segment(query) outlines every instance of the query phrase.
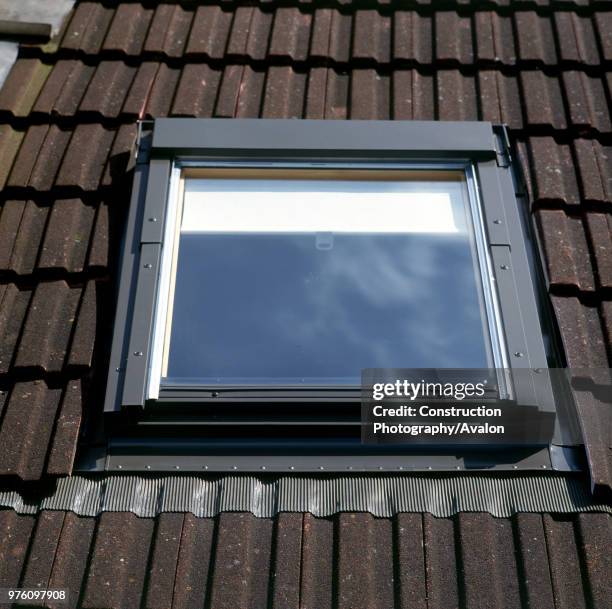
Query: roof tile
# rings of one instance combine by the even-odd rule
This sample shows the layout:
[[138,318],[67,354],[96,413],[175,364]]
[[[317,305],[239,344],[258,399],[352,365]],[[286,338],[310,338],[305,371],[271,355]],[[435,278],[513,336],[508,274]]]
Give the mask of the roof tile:
[[130,172],[133,168],[135,163],[135,146],[137,135],[137,125],[132,123],[121,125],[117,131],[105,166],[101,182],[101,186],[126,185],[126,176],[129,181]]
[[178,560],[183,523],[185,516],[180,513],[161,514],[157,520],[149,568],[147,576],[149,583],[145,603],[146,609],[166,609],[173,605],[173,588],[176,565]]
[[98,305],[98,301],[102,299],[103,292],[95,281],[90,281],[85,285],[79,305],[77,317],[67,362],[68,366],[88,368],[91,364],[96,335],[96,325],[98,313],[103,307]]
[[433,609],[443,609],[447,607],[460,607],[460,584],[461,569],[455,545],[455,531],[452,519],[439,519],[427,514],[423,514],[424,529],[423,550],[425,554],[425,564],[427,580],[427,607]]
[[221,58],[225,50],[228,37],[232,21],[232,12],[223,10],[220,6],[199,6],[196,11],[194,18],[185,53],[187,56],[195,54],[200,55],[205,55],[212,58]]
[[140,607],[146,575],[149,552],[154,530],[154,519],[141,518],[129,513],[105,513],[100,517],[93,547],[82,603],[83,609],[95,609],[102,607],[109,609],[122,609],[126,607]]
[[53,203],[40,254],[39,267],[49,269],[59,269],[69,272],[79,272],[83,271],[89,243],[89,239],[94,219],[95,209],[80,199],[57,200]]
[[163,53],[169,57],[181,57],[188,38],[193,13],[178,5],[161,4],[157,6],[147,36],[144,47],[144,52]]
[[5,124],[0,126],[0,189],[4,188],[13,166],[13,163],[20,149],[24,135],[23,131],[14,130],[11,126]]
[[553,587],[549,571],[542,568],[549,560],[543,521],[541,514],[518,514],[514,516],[518,554],[518,558],[521,569],[521,577],[524,582],[525,596],[528,604],[552,609],[556,607]]
[[339,11],[333,11],[331,17],[329,39],[329,58],[337,62],[347,63],[350,59],[352,35],[352,15],[340,13]]
[[413,11],[401,11],[394,12],[393,21],[393,58],[399,60],[415,61],[422,64],[430,64],[432,61],[432,53],[433,49],[432,40],[432,20],[431,16],[421,15]]
[[271,606],[275,609],[288,609],[300,607],[301,562],[302,556],[302,548],[303,514],[297,513],[283,513],[276,516],[274,555],[271,565],[271,583],[272,593]]
[[543,19],[539,18],[535,12],[529,11],[518,11],[514,15],[518,47],[518,56],[520,60],[538,62],[547,65],[555,64],[557,61],[553,31],[551,22],[549,18]]
[[70,131],[61,129],[55,125],[51,125],[40,150],[30,177],[29,186],[39,191],[47,191],[52,188],[59,166],[64,156],[71,135]]
[[121,61],[101,61],[95,72],[79,107],[79,111],[97,114],[103,117],[117,117],[121,111],[125,98],[136,73],[136,68],[128,65]]
[[[487,514],[459,513],[458,518],[460,546],[463,581],[463,591],[468,607],[481,605],[493,607],[505,604],[512,606],[520,606],[521,602],[520,580],[516,565],[512,523],[508,520],[495,518]],[[491,556],[495,556],[497,568],[493,570],[489,569]],[[482,552],[482,546],[488,548],[488,552]]]
[[595,140],[585,140],[579,139],[574,141],[574,148],[576,155],[576,169],[580,177],[582,195],[585,201],[600,204],[612,204],[612,147],[603,146]]
[[520,79],[523,90],[523,98],[525,102],[526,121],[533,126],[547,126],[557,129],[563,129],[567,127],[560,84],[556,77],[550,77],[539,71],[525,71],[520,74]]
[[295,61],[302,61],[307,59],[309,51],[310,33],[310,29],[312,17],[310,14],[301,12],[298,8],[288,7],[280,7],[276,11],[272,28],[270,43],[269,53],[271,57],[285,58]]
[[54,558],[57,548],[65,516],[64,512],[58,511],[43,511],[38,517],[36,527],[31,541],[27,563],[22,578],[22,586],[30,588],[47,589],[51,574]]
[[[349,609],[359,606],[375,609],[385,609],[394,605],[393,558],[392,554],[393,542],[393,523],[391,519],[374,518],[371,514],[339,513],[338,540],[339,546],[338,550],[339,560],[337,578],[339,609]],[[353,560],[358,553],[360,560]]]
[[598,51],[596,38],[591,18],[587,16],[581,16],[571,11],[556,11],[553,15],[559,48],[559,53],[561,61],[569,61],[591,66],[597,66],[602,62]]
[[177,91],[171,113],[174,116],[209,117],[213,115],[218,90],[222,75],[220,70],[212,68],[205,64],[189,64],[183,68],[178,85]]
[[23,117],[29,115],[40,90],[44,84],[51,69],[50,65],[42,63],[39,59],[31,58],[19,58],[13,65],[0,92],[0,112],[6,111],[17,117]]
[[557,144],[552,137],[530,138],[527,146],[529,157],[527,165],[523,150],[523,165],[528,167],[529,171],[528,178],[528,185],[531,189],[531,201],[541,203],[557,203],[573,205],[579,204],[580,200],[574,167],[569,146],[564,144]]
[[167,64],[161,63],[157,72],[146,103],[145,117],[152,118],[164,117],[169,114],[175,92],[181,73],[180,68],[171,68]]
[[612,60],[612,12],[601,11],[596,13],[594,16],[594,21],[602,51],[603,57],[606,61]]
[[81,292],[80,288],[70,288],[64,281],[40,282],[35,289],[32,301],[28,311],[22,336],[17,350],[16,367],[37,367],[47,372],[59,372],[62,368],[66,358]]
[[371,69],[366,69],[362,70],[353,70],[351,74],[351,97],[352,103],[350,109],[350,119],[389,119],[390,107],[390,77],[386,75],[382,75]]
[[437,74],[437,111],[439,120],[478,120],[478,114],[476,96],[476,85],[474,77],[462,75],[458,70],[440,70]]
[[42,146],[49,129],[49,125],[32,125],[27,130],[13,164],[12,169],[8,177],[7,186],[16,187],[25,187],[28,185],[31,173],[36,162],[38,153]]
[[596,368],[608,368],[608,361],[602,329],[597,308],[583,304],[575,297],[566,297],[552,296],[552,301],[561,333],[568,367],[577,369]]
[[567,216],[563,210],[540,210],[537,214],[545,252],[550,283],[554,286],[574,286],[581,290],[592,291],[596,288],[590,263],[590,254],[582,221],[580,217]]
[[272,547],[273,521],[268,518],[253,518],[251,514],[241,513],[222,513],[218,518],[217,545],[215,566],[211,594],[211,605],[220,609],[232,609],[236,607],[255,608],[268,606],[268,572]]
[[69,603],[77,603],[88,561],[89,553],[95,531],[96,519],[82,518],[73,513],[69,512],[64,515],[62,530],[54,557],[53,567],[47,589],[64,589],[69,590]]
[[543,516],[546,544],[548,548],[548,560],[557,606],[561,609],[586,609],[586,605],[582,585],[580,569],[575,569],[580,560],[579,550],[576,544],[576,534],[572,520],[564,515],[558,516],[546,514]]
[[512,26],[512,20],[508,17],[499,15],[493,12],[477,11],[474,16],[476,55],[479,61],[493,62],[514,65],[516,61],[516,46]]
[[83,402],[81,380],[72,380],[68,382],[63,396],[61,406],[54,431],[46,470],[49,475],[69,475],[72,471],[76,450],[82,416]]
[[483,70],[478,73],[479,113],[481,119],[495,123],[505,123],[509,129],[522,129],[523,125],[518,80],[516,76],[507,76],[498,71],[490,70]]
[[[337,519],[327,518],[316,518],[310,514],[304,514],[303,519],[301,568],[302,566],[302,583],[301,598],[304,609],[332,609],[334,605],[334,583],[332,579],[334,571],[334,524]],[[310,585],[304,585],[304,582],[310,582]]]
[[[586,224],[593,253],[594,263],[594,268],[598,281],[598,285],[602,288],[612,288],[612,215],[599,213],[590,213],[586,215]],[[608,343],[612,345],[612,341]]]
[[[0,258],[1,270],[10,271],[20,275],[31,274],[35,269],[49,211],[49,205],[32,201],[7,201],[5,205],[5,210],[11,209],[7,219],[8,223],[7,232],[19,221],[18,230],[8,238],[6,249],[2,248],[4,255]],[[0,224],[4,222],[4,214]]]
[[31,535],[36,523],[36,517],[19,515],[13,510],[2,509],[0,513],[0,580],[6,586],[15,587],[19,585],[22,570],[26,564],[27,552]]
[[354,23],[352,57],[353,60],[370,60],[380,63],[388,63],[391,58],[391,47],[392,19],[388,16],[380,14],[377,10],[361,10],[356,12]]
[[215,524],[213,519],[198,518],[191,514],[185,514],[183,524],[180,547],[173,586],[173,609],[190,609],[194,607],[203,607],[207,590],[208,578],[201,575],[208,574],[213,556],[213,540]]
[[9,371],[15,352],[31,296],[31,291],[20,289],[13,284],[0,284],[0,374],[4,374]]
[[129,3],[127,4],[118,4],[111,24],[103,44],[103,50],[108,51],[117,51],[128,54],[138,54],[142,51],[145,39],[151,20],[153,14],[153,10],[136,3]]
[[578,537],[580,541],[581,551],[584,557],[584,568],[586,572],[586,578],[589,584],[588,589],[588,595],[593,607],[604,607],[610,601],[610,590],[605,578],[612,572],[612,557],[609,551],[610,544],[612,540],[612,524],[610,518],[604,514],[595,514],[590,517],[580,514],[578,518]]
[[295,72],[289,67],[270,67],[267,74],[265,92],[262,111],[262,118],[302,118],[304,108],[303,107],[306,90],[307,74],[302,72]]
[[73,68],[61,86],[58,97],[54,100],[52,114],[64,117],[75,115],[95,70],[95,66],[87,65],[79,61],[72,63]]
[[474,56],[473,50],[471,21],[471,17],[464,17],[453,11],[439,11],[435,13],[435,39],[436,59],[446,62],[457,62],[463,64],[468,64],[472,63]]
[[88,54],[96,54],[101,50],[104,39],[115,12],[114,7],[105,6],[97,2],[84,1],[77,4],[71,20],[64,33],[61,43],[60,48],[78,50]]
[[44,381],[33,381],[31,382],[17,383],[12,389],[0,433],[0,473],[16,475],[25,480],[37,480],[43,475],[50,438],[52,433],[61,395],[61,390],[48,388]]
[[121,113],[127,118],[138,119],[144,118],[146,105],[150,95],[152,87],[159,69],[159,63],[144,61],[138,68],[130,89],[126,94],[125,102]]
[[67,187],[78,187],[84,190],[96,190],[100,182],[115,132],[108,130],[97,124],[79,124],[74,131],[67,151],[56,179],[56,185]]
[[424,547],[423,514],[401,513],[395,517],[394,530],[396,538],[396,544],[394,553],[395,571],[397,579],[396,586],[398,590],[399,602],[399,607],[411,607],[415,609],[427,609],[427,605],[425,600],[428,596]]
[[[597,130],[601,133],[609,133],[612,129],[611,119],[603,83],[601,79],[587,76],[584,72],[563,72],[562,79],[565,91],[565,95],[569,111],[569,118],[572,124],[583,131],[592,128]],[[562,106],[558,111],[562,114]]]

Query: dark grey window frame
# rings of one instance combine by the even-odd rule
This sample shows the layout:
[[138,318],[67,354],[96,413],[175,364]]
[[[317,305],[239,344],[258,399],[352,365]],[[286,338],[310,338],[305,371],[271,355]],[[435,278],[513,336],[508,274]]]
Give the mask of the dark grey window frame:
[[[152,123],[142,123],[131,200],[120,271],[120,281],[104,412],[114,414],[147,410],[147,378],[153,341],[154,310],[159,279],[168,193],[173,163],[178,160],[198,161],[203,164],[233,161],[265,161],[271,164],[290,161],[313,163],[433,163],[463,163],[474,167],[498,299],[509,369],[546,368],[551,364],[544,340],[533,266],[530,261],[510,160],[510,148],[505,129],[485,122],[335,121],[243,119],[159,119]],[[163,407],[179,403],[187,404],[295,401],[349,403],[359,397],[343,391],[252,391],[191,388],[179,391],[163,390],[153,406]],[[528,382],[515,387],[517,401],[526,404],[536,404],[544,411],[555,411],[552,393],[543,397],[536,386]],[[537,464],[551,463],[547,456]]]

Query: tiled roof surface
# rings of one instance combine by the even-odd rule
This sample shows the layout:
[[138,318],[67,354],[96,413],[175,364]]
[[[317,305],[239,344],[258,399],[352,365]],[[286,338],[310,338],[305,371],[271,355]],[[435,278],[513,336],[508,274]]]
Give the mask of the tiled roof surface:
[[[80,426],[100,408],[113,312],[112,298],[120,237],[129,196],[137,119],[165,116],[481,120],[506,123],[514,140],[541,235],[553,302],[571,367],[608,366],[612,351],[612,120],[610,110],[612,82],[612,5],[604,2],[545,1],[499,2],[390,3],[227,2],[196,4],[80,1],[57,38],[44,46],[25,45],[0,95],[0,388],[4,404],[0,421],[0,472],[35,480],[45,473],[69,474]],[[581,407],[593,458],[594,478],[607,486],[612,480],[612,418],[605,407],[587,404]]]
[[597,514],[563,517],[547,514],[521,514],[507,520],[480,513],[463,514],[444,520],[421,514],[401,514],[392,519],[377,519],[368,514],[347,513],[328,518],[316,518],[308,514],[284,513],[271,520],[242,513],[225,513],[213,519],[195,517],[190,514],[163,514],[152,520],[125,513],[107,513],[94,520],[63,512],[43,512],[38,516],[20,516],[9,510],[0,512],[0,579],[4,586],[48,589],[69,588],[69,603],[57,607],[175,609],[201,607],[255,609],[355,609],[362,606],[371,609],[421,609],[538,607],[544,609],[605,609],[610,606],[609,575],[612,571],[612,527],[609,515]]
[[[507,123],[514,141],[544,250],[551,297],[570,367],[609,367],[612,353],[612,4],[607,0],[415,0],[411,2],[314,2],[291,0],[164,3],[79,2],[58,38],[43,46],[24,45],[0,97],[0,473],[30,481],[71,472],[79,433],[95,429],[104,391],[119,244],[129,198],[137,119],[163,116],[482,120]],[[608,514],[573,515],[523,514],[507,519],[464,513],[449,519],[406,513],[387,520],[357,513],[317,519],[307,514],[282,514],[273,519],[229,512],[212,519],[165,513],[152,520],[118,512],[87,519],[67,512],[43,512],[34,517],[3,509],[0,513],[0,586],[69,588],[71,607],[105,608],[260,607],[317,609],[538,607],[545,609],[608,609],[612,601],[610,586],[612,522]],[[595,483],[604,489],[612,486],[612,408],[585,395],[579,406]]]

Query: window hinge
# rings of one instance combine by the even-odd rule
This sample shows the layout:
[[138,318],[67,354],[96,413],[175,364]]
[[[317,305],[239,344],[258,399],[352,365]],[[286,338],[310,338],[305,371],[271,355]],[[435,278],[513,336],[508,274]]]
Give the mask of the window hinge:
[[507,130],[504,125],[495,125],[494,130],[497,166],[505,168],[510,167],[511,162],[510,143]]

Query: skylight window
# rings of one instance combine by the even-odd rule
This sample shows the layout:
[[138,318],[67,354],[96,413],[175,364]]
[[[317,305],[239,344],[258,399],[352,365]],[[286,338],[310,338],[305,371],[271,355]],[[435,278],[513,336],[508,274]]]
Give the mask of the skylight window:
[[170,287],[168,317],[160,327],[165,329],[162,385],[218,385],[358,386],[362,368],[493,367],[479,263],[464,173],[447,171],[305,170],[272,171],[262,167],[255,178],[236,170],[204,172],[183,182],[182,215]]

